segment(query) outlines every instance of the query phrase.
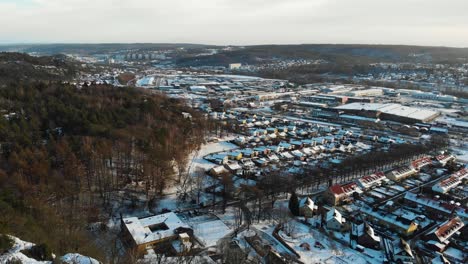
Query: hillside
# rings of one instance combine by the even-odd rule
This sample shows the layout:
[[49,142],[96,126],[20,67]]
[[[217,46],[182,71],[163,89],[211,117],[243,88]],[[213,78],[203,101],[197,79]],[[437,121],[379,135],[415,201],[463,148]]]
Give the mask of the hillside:
[[[113,250],[115,235],[105,232],[109,218],[116,206],[122,206],[136,194],[154,200],[167,187],[177,181],[177,168],[185,168],[188,154],[202,143],[207,121],[181,101],[150,93],[144,90],[100,85],[80,88],[62,83],[61,74],[50,76],[30,65],[48,65],[54,58],[39,58],[17,55],[22,61],[13,73],[6,71],[9,77],[23,70],[28,71],[42,81],[7,83],[0,87],[0,147],[0,214],[5,215],[0,224],[0,233],[14,235],[38,244],[44,244],[58,254],[78,252],[110,263],[108,252]],[[62,68],[59,60],[55,65],[58,72],[66,73],[68,69]],[[97,235],[90,232],[90,226],[97,226],[96,232],[104,232]],[[190,119],[184,117],[183,112],[192,114]],[[122,195],[128,191],[132,194]]]
[[125,50],[138,50],[142,51],[149,50],[154,51],[168,49],[176,49],[180,48],[189,49],[196,49],[210,47],[209,45],[191,44],[182,44],[160,43],[132,43],[128,44],[120,43],[108,43],[104,44],[35,44],[26,45],[28,44],[20,45],[0,45],[0,51],[31,53],[36,53],[44,55],[67,54],[75,54],[86,55],[110,53]]
[[20,53],[12,53],[2,52],[0,55],[0,83],[23,81],[46,80],[48,81],[53,80],[65,80],[74,77],[78,72],[80,68],[77,63],[72,61],[63,55],[57,55],[50,57],[35,57]]
[[249,46],[231,51],[223,51],[214,55],[205,56],[180,58],[177,63],[181,66],[199,66],[203,65],[220,66],[224,66],[230,63],[240,62],[246,64],[256,64],[271,61],[277,59],[311,59],[315,60],[322,59],[334,63],[345,63],[359,64],[377,62],[447,62],[452,63],[468,61],[468,48],[431,47],[417,46],[375,45],[344,45],[322,44],[308,44],[304,45],[271,45]]

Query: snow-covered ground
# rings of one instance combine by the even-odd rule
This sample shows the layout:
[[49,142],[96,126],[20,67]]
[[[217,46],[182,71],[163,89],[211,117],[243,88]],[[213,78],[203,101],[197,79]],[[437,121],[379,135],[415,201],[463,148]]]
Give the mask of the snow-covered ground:
[[92,258],[75,253],[69,253],[60,258],[62,262],[73,264],[98,264],[100,263],[96,260]]
[[155,80],[155,78],[150,76],[151,77],[145,77],[138,80],[136,84],[138,85],[136,86],[149,86],[153,85],[153,84]]
[[[33,247],[34,245],[33,243],[22,241],[21,239],[11,236],[10,236],[14,241],[14,245],[7,253],[0,255],[0,263],[7,263],[16,260],[21,261],[22,264],[52,264],[52,261],[39,261],[28,257],[20,251]],[[70,253],[60,257],[60,263],[69,264],[99,264],[100,262],[92,258],[75,253]]]
[[[301,256],[300,260],[305,263],[350,263],[354,264],[383,263],[383,254],[378,251],[366,249],[364,254],[343,245],[313,227],[312,228],[302,223],[293,220],[290,224],[294,225],[290,229],[290,236],[280,230],[279,234],[289,246],[290,246]],[[302,243],[307,243],[310,247],[310,251],[300,246],[304,244]],[[324,248],[315,247],[317,241]],[[348,239],[343,237],[339,239]]]
[[209,154],[219,152],[226,151],[238,148],[238,146],[227,141],[233,140],[238,135],[234,135],[226,137],[221,139],[217,142],[212,142],[202,145],[199,151],[192,152],[189,158],[189,173],[193,173],[196,168],[202,168],[206,170],[210,170],[212,168],[216,166],[216,164],[210,162],[204,159],[203,157]]
[[[192,176],[197,169],[209,170],[217,165],[206,160],[203,157],[209,154],[219,152],[226,151],[238,148],[236,145],[227,141],[233,140],[238,135],[231,135],[221,139],[217,142],[211,142],[202,145],[198,151],[194,151],[189,155],[187,167],[185,170]],[[193,204],[185,203],[181,203],[177,201],[178,190],[178,186],[171,186],[165,190],[166,196],[158,200],[158,202],[154,211],[158,212],[164,209],[167,209],[173,211],[191,207],[193,207]],[[200,202],[207,204],[212,203],[212,195],[204,193],[201,193]],[[203,186],[207,187],[213,184],[213,178],[206,177],[204,180]]]

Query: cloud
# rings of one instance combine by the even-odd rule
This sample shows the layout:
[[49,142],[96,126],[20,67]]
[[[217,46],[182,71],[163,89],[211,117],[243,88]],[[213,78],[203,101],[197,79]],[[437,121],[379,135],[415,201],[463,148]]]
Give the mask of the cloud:
[[468,8],[468,1],[461,0],[323,0],[135,0],[0,0],[0,24],[5,26],[0,27],[0,42],[182,42],[224,44],[302,43],[360,43],[468,46],[468,17],[465,13]]

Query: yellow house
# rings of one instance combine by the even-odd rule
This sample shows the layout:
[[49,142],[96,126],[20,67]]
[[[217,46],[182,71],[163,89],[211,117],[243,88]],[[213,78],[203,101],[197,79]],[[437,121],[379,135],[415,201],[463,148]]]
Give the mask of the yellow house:
[[231,152],[230,154],[229,152],[229,157],[230,159],[241,160],[243,156],[241,152]]

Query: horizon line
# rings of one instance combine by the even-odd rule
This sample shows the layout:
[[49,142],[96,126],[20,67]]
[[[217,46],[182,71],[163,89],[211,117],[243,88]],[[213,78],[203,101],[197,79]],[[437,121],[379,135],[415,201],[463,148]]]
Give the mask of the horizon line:
[[408,44],[387,44],[381,43],[377,44],[363,43],[273,43],[251,44],[210,44],[190,42],[27,42],[5,43],[0,42],[0,46],[22,46],[31,45],[35,46],[56,45],[195,45],[204,46],[227,47],[231,46],[234,47],[241,47],[264,46],[293,46],[316,45],[346,45],[369,46],[397,46],[418,47],[441,48],[446,48],[467,49],[468,46],[458,46],[436,45]]

